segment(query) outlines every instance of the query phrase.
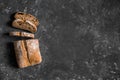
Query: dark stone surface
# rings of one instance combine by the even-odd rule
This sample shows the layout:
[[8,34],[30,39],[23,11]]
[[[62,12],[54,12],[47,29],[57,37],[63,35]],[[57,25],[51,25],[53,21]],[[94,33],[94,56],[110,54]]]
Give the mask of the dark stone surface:
[[[0,80],[120,80],[120,0],[0,0]],[[30,13],[34,15],[40,20],[40,24],[38,28],[38,30],[35,34],[35,37],[39,39],[40,41],[40,45],[41,53],[43,58],[43,62],[41,64],[34,66],[22,69],[18,69],[14,54],[14,50],[12,42],[19,39],[14,37],[10,37],[8,36],[8,32],[13,31],[18,31],[19,29],[12,28],[11,26],[11,22],[13,19],[13,14],[18,11],[20,11]]]

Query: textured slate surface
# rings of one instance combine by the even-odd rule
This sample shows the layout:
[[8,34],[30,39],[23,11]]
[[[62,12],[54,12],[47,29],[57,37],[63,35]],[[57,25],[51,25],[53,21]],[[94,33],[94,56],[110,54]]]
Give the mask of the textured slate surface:
[[[0,0],[0,80],[120,80],[120,1],[118,0]],[[38,28],[38,30],[35,34],[35,37],[39,39],[40,41],[40,45],[41,53],[43,58],[43,62],[40,64],[35,66],[22,69],[17,68],[17,64],[15,59],[13,46],[12,42],[20,39],[13,37],[9,37],[7,33],[11,31],[17,31],[19,30],[11,27],[11,22],[13,19],[13,14],[18,11],[20,11],[30,13],[34,15],[40,20],[40,24]]]

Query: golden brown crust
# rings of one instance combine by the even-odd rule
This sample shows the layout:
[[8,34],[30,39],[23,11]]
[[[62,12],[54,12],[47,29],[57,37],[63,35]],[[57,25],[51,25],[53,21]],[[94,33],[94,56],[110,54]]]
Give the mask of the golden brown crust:
[[34,65],[41,63],[42,59],[40,52],[38,39],[28,39],[30,40],[25,40],[15,41],[14,44],[16,56],[17,62],[20,68],[22,68]]
[[42,60],[40,52],[38,39],[33,39],[35,40],[32,39],[30,40],[26,40],[26,43],[28,51],[28,57],[30,61],[31,65],[39,64]]
[[19,67],[22,68],[29,66],[30,66],[30,64],[27,56],[27,52],[25,48],[24,43],[23,41],[15,41],[14,44],[15,51],[16,55],[16,59]]
[[34,34],[25,32],[17,32],[13,31],[15,32],[10,32],[9,34],[10,36],[14,36],[25,37],[34,38]]

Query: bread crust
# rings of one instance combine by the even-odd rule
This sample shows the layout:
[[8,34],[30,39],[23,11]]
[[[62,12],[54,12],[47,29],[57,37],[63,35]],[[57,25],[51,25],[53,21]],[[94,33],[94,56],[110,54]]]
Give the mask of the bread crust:
[[42,59],[40,52],[39,46],[39,42],[38,39],[31,39],[27,40],[23,40],[15,41],[14,44],[15,51],[16,57],[17,62],[19,67],[22,68],[35,65],[41,63]]
[[19,32],[13,31],[15,32],[10,32],[9,34],[10,36],[14,36],[23,37],[34,38],[34,34],[26,32]]
[[22,68],[29,66],[30,66],[30,64],[27,56],[27,52],[25,48],[24,43],[23,41],[15,41],[14,44],[15,51],[16,57],[17,62],[19,67]]
[[26,40],[26,43],[28,51],[28,57],[31,64],[32,65],[38,64],[42,61],[41,54],[40,52],[38,39],[33,39],[35,40],[32,39],[30,40]]

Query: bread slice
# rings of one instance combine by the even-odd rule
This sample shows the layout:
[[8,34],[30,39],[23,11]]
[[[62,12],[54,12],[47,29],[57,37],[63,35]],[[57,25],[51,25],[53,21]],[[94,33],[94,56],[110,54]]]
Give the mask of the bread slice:
[[15,32],[10,32],[9,34],[10,36],[14,36],[23,37],[34,38],[34,34],[26,32],[19,32],[13,31]]
[[39,23],[38,19],[34,16],[33,15],[22,12],[17,12],[14,17],[16,18],[14,19],[16,19],[29,20],[30,21],[36,25],[37,27],[39,24]]
[[12,24],[13,27],[25,30],[29,31],[33,33],[37,31],[37,30],[36,26],[31,25],[30,23],[18,20],[14,20]]
[[39,42],[38,39],[30,39],[28,40],[23,40],[15,41],[14,44],[15,51],[17,62],[20,68],[22,68],[34,65],[41,63],[42,59],[40,52],[39,46]]
[[13,27],[25,30],[29,31],[33,33],[37,31],[37,27],[39,24],[39,22],[37,18],[30,14],[25,13],[21,12],[17,12],[19,13],[16,13],[14,17],[15,17],[15,19],[12,24]]

